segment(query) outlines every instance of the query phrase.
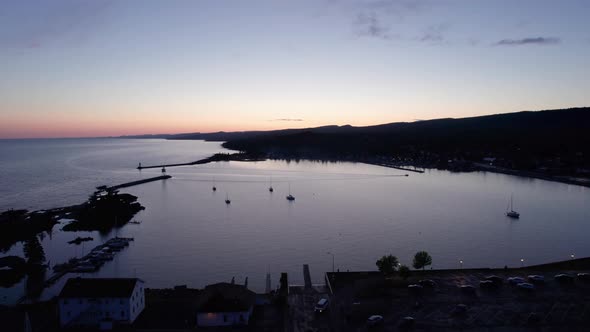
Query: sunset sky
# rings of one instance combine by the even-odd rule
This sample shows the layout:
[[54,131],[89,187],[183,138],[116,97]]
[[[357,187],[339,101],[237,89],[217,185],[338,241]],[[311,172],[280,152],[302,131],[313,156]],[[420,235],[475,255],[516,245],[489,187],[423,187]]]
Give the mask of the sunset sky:
[[0,2],[0,138],[100,136],[157,133],[202,132],[307,127],[331,124],[364,125],[445,117],[459,117],[526,110],[590,106],[590,1],[496,0],[409,0],[177,1],[36,1],[4,0]]

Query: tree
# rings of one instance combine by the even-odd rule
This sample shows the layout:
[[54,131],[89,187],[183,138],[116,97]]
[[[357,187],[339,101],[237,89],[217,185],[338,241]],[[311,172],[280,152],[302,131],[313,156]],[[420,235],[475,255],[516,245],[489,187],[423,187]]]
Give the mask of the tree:
[[409,267],[405,265],[401,265],[399,268],[399,274],[402,279],[407,280],[410,275],[410,271]]
[[34,264],[43,264],[46,260],[44,250],[37,236],[33,236],[28,240],[24,242],[23,249],[24,254],[27,259],[27,263]]
[[425,269],[425,267],[432,264],[432,257],[425,251],[420,251],[415,254],[413,261],[413,267],[416,269]]
[[394,273],[399,263],[397,257],[392,255],[387,255],[380,258],[380,259],[376,261],[376,264],[379,270],[380,271],[385,274],[389,274]]

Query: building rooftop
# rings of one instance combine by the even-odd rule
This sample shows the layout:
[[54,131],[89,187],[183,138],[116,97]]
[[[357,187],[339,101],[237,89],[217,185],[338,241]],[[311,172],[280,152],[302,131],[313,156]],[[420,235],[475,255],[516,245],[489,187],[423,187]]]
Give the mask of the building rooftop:
[[207,286],[202,292],[198,306],[198,312],[230,312],[247,311],[254,305],[256,298],[256,294],[245,287],[245,286],[227,283],[218,283]]
[[125,298],[130,297],[135,287],[137,282],[142,280],[135,278],[70,278],[66,283],[62,289],[59,296],[61,298]]

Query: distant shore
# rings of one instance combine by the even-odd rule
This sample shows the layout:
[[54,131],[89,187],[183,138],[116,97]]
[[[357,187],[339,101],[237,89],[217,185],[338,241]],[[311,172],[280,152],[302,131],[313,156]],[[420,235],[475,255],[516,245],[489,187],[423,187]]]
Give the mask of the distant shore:
[[553,176],[531,171],[514,170],[498,167],[482,164],[475,164],[478,171],[483,171],[490,172],[499,173],[523,177],[540,179],[550,181],[563,183],[568,184],[590,187],[590,178],[580,178],[568,176]]

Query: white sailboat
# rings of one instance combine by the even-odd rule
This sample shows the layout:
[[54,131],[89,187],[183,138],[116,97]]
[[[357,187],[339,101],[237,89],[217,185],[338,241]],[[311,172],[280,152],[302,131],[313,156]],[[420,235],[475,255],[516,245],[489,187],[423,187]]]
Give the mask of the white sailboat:
[[508,210],[507,208],[506,215],[506,216],[514,219],[518,219],[520,215],[518,212],[514,211],[513,206],[513,195],[511,195],[510,206]]

